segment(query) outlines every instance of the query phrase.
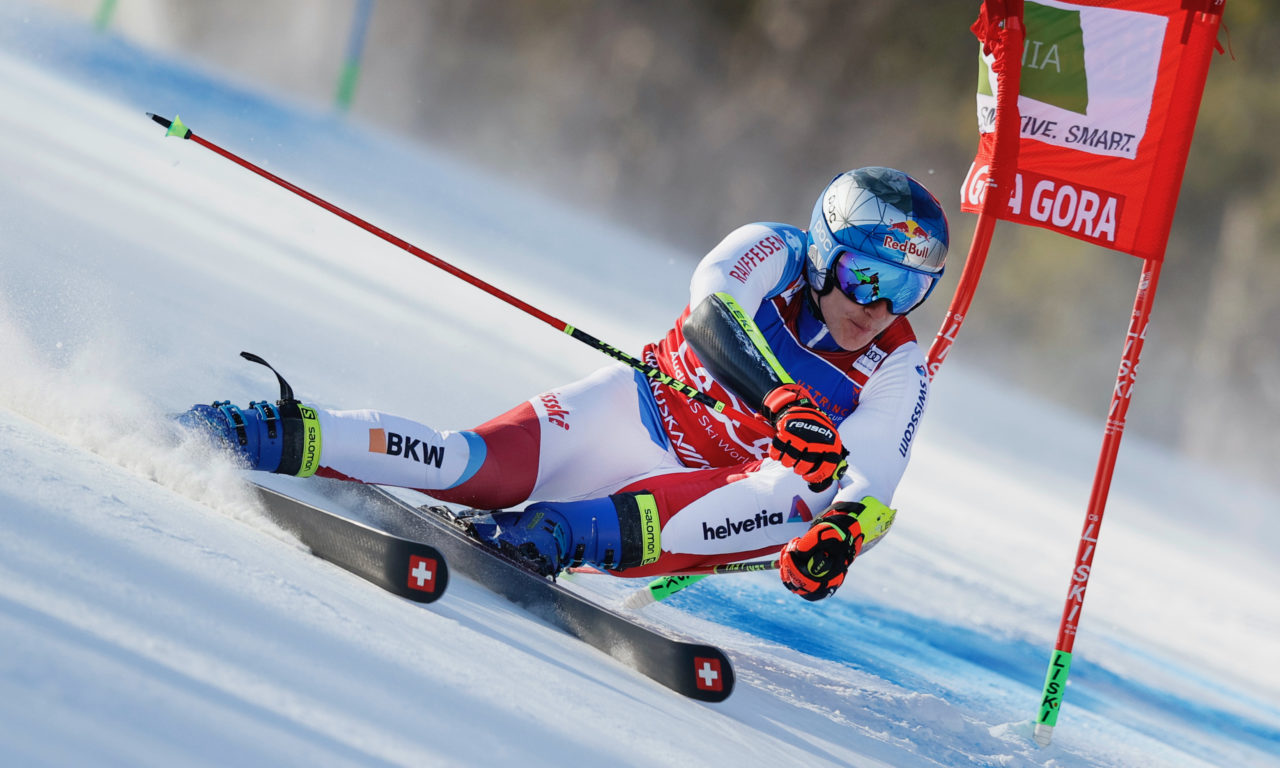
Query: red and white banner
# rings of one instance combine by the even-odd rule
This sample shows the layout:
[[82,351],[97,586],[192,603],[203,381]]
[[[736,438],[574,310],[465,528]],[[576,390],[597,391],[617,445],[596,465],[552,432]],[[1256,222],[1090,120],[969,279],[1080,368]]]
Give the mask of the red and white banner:
[[1162,259],[1174,211],[1224,0],[1027,0],[1023,3],[1025,40],[1021,51],[1003,51],[993,29],[974,29],[984,41],[977,106],[980,140],[978,152],[962,189],[962,210],[979,213],[994,159],[997,73],[1014,64],[1012,58],[998,64],[997,57],[1022,57],[1017,105],[1020,139],[1016,148],[1017,163],[1007,204],[993,211],[999,218],[1045,228],[1143,258]]

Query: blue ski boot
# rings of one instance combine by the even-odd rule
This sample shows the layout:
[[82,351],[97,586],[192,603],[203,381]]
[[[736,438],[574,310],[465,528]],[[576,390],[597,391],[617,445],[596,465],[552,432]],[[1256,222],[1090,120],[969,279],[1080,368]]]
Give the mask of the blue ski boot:
[[566,568],[588,563],[607,570],[619,571],[655,562],[660,554],[660,523],[656,501],[651,493],[635,492],[581,501],[535,503],[521,512],[500,512],[473,524],[477,536],[498,546],[501,551],[523,562],[542,575],[551,576]]
[[296,401],[271,404],[265,401],[251,402],[248,408],[242,409],[226,401],[205,405],[197,405],[176,417],[179,424],[205,432],[246,462],[249,469],[299,476],[311,476],[318,470],[321,444],[319,423],[315,410]]
[[[179,424],[208,434],[246,462],[250,469],[306,477],[314,474],[319,467],[321,448],[320,426],[317,411],[295,400],[291,388],[277,372],[281,388],[281,399],[273,405],[265,401],[251,402],[248,408],[241,409],[226,401],[216,402],[211,405],[197,405],[176,417]],[[255,355],[241,352],[243,357],[271,368],[268,363]]]

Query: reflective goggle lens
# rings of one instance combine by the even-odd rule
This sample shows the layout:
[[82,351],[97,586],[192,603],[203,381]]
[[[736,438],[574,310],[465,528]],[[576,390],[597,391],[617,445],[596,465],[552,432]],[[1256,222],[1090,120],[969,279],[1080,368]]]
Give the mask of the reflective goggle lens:
[[833,267],[836,285],[843,294],[858,304],[866,305],[882,299],[889,299],[891,312],[895,314],[905,314],[918,305],[930,294],[938,276],[845,249],[838,257]]

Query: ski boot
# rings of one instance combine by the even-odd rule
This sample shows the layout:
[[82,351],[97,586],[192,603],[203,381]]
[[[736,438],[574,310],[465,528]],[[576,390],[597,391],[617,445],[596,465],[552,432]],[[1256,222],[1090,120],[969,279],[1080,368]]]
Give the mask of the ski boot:
[[648,492],[637,492],[581,501],[536,503],[520,512],[498,512],[471,523],[475,534],[540,575],[553,576],[565,568],[589,563],[606,570],[618,571],[655,562],[661,553],[659,515],[654,497]]
[[314,475],[319,466],[321,444],[319,419],[316,411],[294,399],[291,387],[264,359],[243,351],[242,357],[266,366],[275,372],[281,386],[281,398],[273,405],[265,401],[251,402],[247,408],[241,409],[227,401],[215,402],[211,405],[197,405],[176,417],[179,424],[206,433],[247,463],[249,469],[304,477]]

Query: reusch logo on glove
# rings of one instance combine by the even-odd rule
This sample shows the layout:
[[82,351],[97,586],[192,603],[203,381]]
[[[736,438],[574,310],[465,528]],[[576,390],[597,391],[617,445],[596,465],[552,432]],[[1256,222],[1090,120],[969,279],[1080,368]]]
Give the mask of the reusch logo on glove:
[[369,452],[385,454],[391,456],[399,456],[425,464],[433,464],[437,469],[441,467],[445,453],[445,446],[431,445],[417,439],[378,428],[369,429]]
[[818,422],[801,419],[795,419],[788,423],[788,429],[794,430],[806,431],[811,432],[828,441],[833,440],[834,434],[832,430],[824,425]]

